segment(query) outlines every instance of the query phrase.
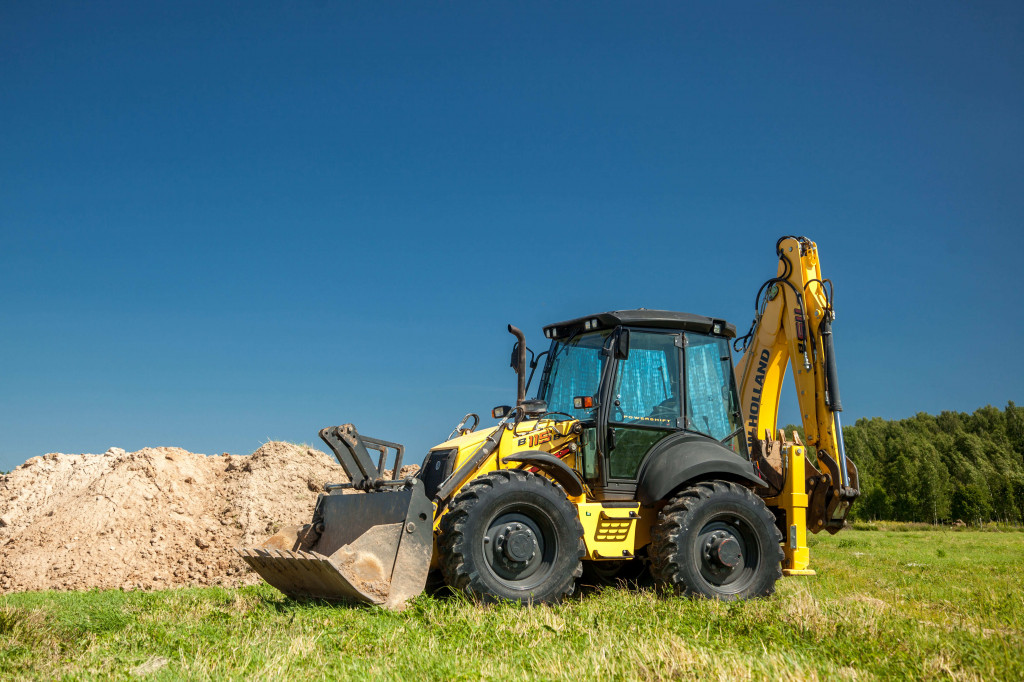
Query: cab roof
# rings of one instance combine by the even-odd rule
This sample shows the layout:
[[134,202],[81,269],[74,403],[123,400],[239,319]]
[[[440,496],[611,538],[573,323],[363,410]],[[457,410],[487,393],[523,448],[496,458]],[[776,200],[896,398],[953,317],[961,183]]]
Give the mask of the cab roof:
[[639,308],[631,310],[610,311],[582,317],[545,326],[544,331],[545,337],[555,339],[567,338],[578,332],[613,329],[617,326],[659,328],[688,331],[735,339],[736,333],[735,326],[723,320],[690,313]]

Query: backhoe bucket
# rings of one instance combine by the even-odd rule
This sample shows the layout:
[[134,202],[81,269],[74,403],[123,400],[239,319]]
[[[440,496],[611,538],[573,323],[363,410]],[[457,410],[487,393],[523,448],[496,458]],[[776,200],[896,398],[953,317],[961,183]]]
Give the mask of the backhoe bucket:
[[289,596],[374,604],[394,609],[402,609],[407,600],[424,590],[432,551],[432,504],[427,498],[419,481],[414,479],[407,487],[363,493],[320,495],[312,524],[284,528],[257,547],[234,550],[266,581]]

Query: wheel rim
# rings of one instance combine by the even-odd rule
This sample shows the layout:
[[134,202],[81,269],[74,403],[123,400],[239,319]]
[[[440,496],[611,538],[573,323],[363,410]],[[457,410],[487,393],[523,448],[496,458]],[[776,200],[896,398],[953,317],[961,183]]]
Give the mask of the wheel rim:
[[753,528],[743,517],[729,513],[717,515],[708,520],[697,535],[693,556],[701,577],[716,591],[723,594],[733,594],[742,591],[754,581],[761,556],[761,550],[758,538]]
[[531,590],[542,584],[552,571],[558,547],[557,535],[550,519],[532,509],[517,508],[513,507],[501,511],[489,522],[482,540],[483,557],[490,571],[499,582],[510,589],[521,590]]

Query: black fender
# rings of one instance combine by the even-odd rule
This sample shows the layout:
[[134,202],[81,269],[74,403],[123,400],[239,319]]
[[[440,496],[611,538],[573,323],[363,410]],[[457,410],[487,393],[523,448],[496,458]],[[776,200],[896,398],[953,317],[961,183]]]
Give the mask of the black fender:
[[501,459],[502,463],[522,463],[539,469],[556,481],[566,492],[569,496],[576,497],[582,495],[584,491],[583,483],[578,474],[560,459],[544,452],[536,451],[517,452]]
[[716,440],[696,433],[686,432],[670,436],[657,443],[642,466],[638,476],[637,499],[646,507],[665,499],[691,481],[715,479],[730,480],[756,488],[766,487],[766,483],[758,476],[750,462]]

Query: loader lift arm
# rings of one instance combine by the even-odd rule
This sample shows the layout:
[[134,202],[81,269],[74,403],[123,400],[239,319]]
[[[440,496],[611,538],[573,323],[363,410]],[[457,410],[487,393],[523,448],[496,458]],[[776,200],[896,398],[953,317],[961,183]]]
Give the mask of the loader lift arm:
[[[857,467],[846,457],[841,429],[840,400],[831,327],[833,320],[831,281],[822,277],[816,244],[805,237],[787,236],[777,241],[776,250],[779,261],[777,275],[763,284],[755,300],[756,316],[747,335],[736,340],[743,354],[734,367],[751,459],[758,465],[769,484],[769,505],[785,511],[787,571],[795,575],[806,571],[805,531],[835,533],[843,527],[851,503],[860,494]],[[806,449],[798,439],[793,443],[775,441],[780,397],[786,369],[791,364],[806,440]]]

